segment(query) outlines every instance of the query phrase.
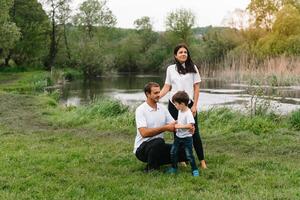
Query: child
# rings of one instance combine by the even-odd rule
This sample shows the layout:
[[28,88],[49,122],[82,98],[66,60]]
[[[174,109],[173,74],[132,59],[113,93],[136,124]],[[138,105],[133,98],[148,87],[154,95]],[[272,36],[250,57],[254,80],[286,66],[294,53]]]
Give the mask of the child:
[[168,173],[176,173],[177,171],[178,153],[178,149],[181,143],[182,144],[183,144],[185,149],[186,155],[187,158],[190,163],[192,170],[192,175],[195,176],[199,176],[199,172],[194,159],[192,147],[193,143],[191,128],[192,130],[195,123],[195,121],[192,113],[188,107],[189,99],[189,98],[188,94],[184,91],[179,91],[172,96],[172,101],[179,112],[178,115],[178,119],[176,124],[175,125],[176,131],[176,135],[174,138],[174,142],[171,149],[171,156],[172,166],[168,171]]

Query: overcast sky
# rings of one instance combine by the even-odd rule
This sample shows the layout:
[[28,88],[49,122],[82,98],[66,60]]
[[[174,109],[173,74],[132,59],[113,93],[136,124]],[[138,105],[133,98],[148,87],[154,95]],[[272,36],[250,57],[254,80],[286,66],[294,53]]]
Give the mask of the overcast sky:
[[[165,20],[167,15],[171,12],[181,8],[191,9],[191,10],[196,16],[196,26],[207,26],[209,25],[218,26],[222,25],[222,21],[227,14],[237,8],[244,9],[246,8],[250,1],[251,0],[224,0],[226,1],[218,0],[107,0],[107,6],[111,9],[113,13],[117,18],[117,27],[128,28],[134,28],[133,22],[137,19],[143,16],[149,16],[152,22],[155,31],[161,31],[165,30]],[[85,0],[73,0],[74,7],[78,6],[78,5]]]

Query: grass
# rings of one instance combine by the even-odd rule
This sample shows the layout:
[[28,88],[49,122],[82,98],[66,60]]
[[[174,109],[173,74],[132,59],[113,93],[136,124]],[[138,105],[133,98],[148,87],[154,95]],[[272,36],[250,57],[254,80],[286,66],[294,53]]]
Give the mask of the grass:
[[[162,173],[167,166],[163,167],[160,172],[145,174],[141,171],[146,165],[138,161],[132,153],[135,135],[134,118],[132,111],[116,102],[109,100],[97,101],[92,104],[77,108],[67,108],[59,106],[54,99],[44,94],[22,94],[15,92],[0,91],[0,199],[231,199],[300,199],[300,145],[300,134],[297,128],[299,111],[287,116],[278,116],[270,115],[249,117],[227,109],[215,109],[201,113],[199,117],[208,166],[207,170],[202,170],[199,178],[191,177],[189,168],[181,167],[179,175],[173,176]],[[171,134],[167,134],[167,140],[171,143]]]

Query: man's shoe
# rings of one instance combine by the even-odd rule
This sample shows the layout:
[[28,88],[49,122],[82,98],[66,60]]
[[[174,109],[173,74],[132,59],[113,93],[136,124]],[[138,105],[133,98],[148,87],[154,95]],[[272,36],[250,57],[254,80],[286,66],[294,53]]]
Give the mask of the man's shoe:
[[142,171],[145,173],[150,173],[155,171],[159,169],[160,168],[155,168],[151,167],[147,164],[144,170]]

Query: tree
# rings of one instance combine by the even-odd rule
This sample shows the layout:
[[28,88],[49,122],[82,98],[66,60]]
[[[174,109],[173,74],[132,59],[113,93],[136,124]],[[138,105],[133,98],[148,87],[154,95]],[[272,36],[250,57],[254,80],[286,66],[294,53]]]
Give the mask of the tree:
[[137,30],[137,32],[140,38],[140,40],[142,43],[142,52],[140,53],[145,53],[150,47],[150,46],[156,42],[158,38],[158,34],[152,31],[152,24],[150,19],[148,16],[144,16],[134,21],[134,24]]
[[6,57],[9,53],[9,50],[13,48],[19,39],[21,35],[20,33],[20,29],[17,27],[15,23],[10,21],[9,11],[13,4],[13,0],[0,0],[0,50],[0,58],[3,57],[5,58],[5,63],[3,64],[7,67],[9,59]]
[[59,7],[58,8],[58,16],[57,16],[59,24],[62,26],[63,30],[63,34],[64,42],[68,59],[70,62],[71,58],[71,53],[68,40],[67,33],[67,24],[71,18],[71,10],[70,6],[71,0],[66,0],[68,1],[62,1]]
[[138,19],[137,18],[134,22],[134,24],[137,30],[141,30],[143,31],[148,30],[152,31],[152,29],[153,27],[149,17],[147,16],[143,16],[145,17],[142,17]]
[[279,0],[251,0],[250,4],[248,5],[247,10],[249,10],[250,14],[253,18],[253,23],[256,28],[264,28],[269,31],[271,31],[274,20],[275,20],[275,16],[281,5],[281,1]]
[[300,33],[300,11],[295,7],[289,4],[285,6],[278,12],[276,19],[276,20],[274,23],[273,30],[274,32],[278,32],[280,35],[285,36],[295,35]]
[[76,25],[83,26],[87,31],[90,38],[92,38],[92,34],[93,28],[94,26],[105,27],[111,27],[115,25],[116,23],[116,18],[112,13],[112,12],[106,5],[107,1],[106,0],[102,1],[96,0],[87,0],[80,5],[79,12],[74,18],[74,21]]
[[47,54],[47,50],[49,46],[49,40],[48,33],[50,29],[50,26],[48,18],[40,3],[36,0],[29,0],[25,1],[21,0],[15,0],[10,12],[11,19],[15,22],[20,29],[22,36],[20,40],[16,44],[15,48],[11,49],[9,56],[19,65],[23,64],[30,65],[36,64],[39,65],[44,62],[44,60]]
[[166,19],[166,28],[167,32],[171,32],[171,34],[181,42],[189,43],[190,40],[193,34],[192,33],[192,28],[195,24],[195,15],[190,11],[192,10],[183,9],[179,9],[169,14]]

